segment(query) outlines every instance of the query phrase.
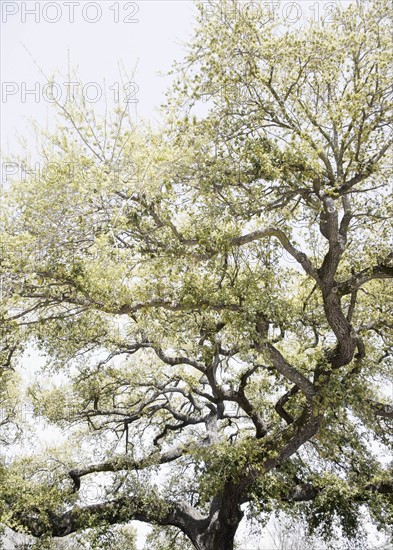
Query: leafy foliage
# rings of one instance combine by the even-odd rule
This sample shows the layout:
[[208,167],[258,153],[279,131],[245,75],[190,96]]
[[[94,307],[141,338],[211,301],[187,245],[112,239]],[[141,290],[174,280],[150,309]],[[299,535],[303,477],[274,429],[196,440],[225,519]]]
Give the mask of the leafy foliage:
[[[392,475],[384,456],[390,441],[386,427],[393,414],[384,389],[392,372],[392,268],[391,235],[392,199],[392,18],[388,0],[356,3],[334,13],[330,22],[291,28],[264,15],[263,6],[239,12],[235,3],[221,2],[206,20],[206,2],[200,4],[199,22],[184,62],[176,66],[161,128],[137,128],[128,121],[127,110],[115,112],[111,120],[100,120],[82,104],[58,105],[63,120],[55,133],[42,135],[42,171],[27,182],[16,182],[4,198],[2,217],[4,297],[1,314],[4,322],[4,383],[19,354],[33,342],[49,360],[27,393],[40,421],[68,430],[68,452],[60,469],[44,457],[30,457],[3,467],[3,522],[43,537],[60,536],[90,528],[99,529],[88,544],[109,544],[112,526],[136,519],[165,527],[156,544],[176,544],[172,529],[180,530],[197,549],[231,549],[245,502],[262,520],[278,509],[307,517],[309,527],[329,537],[337,520],[347,538],[358,536],[360,507],[366,506],[381,529],[390,523],[392,511]],[[33,472],[37,464],[56,475],[50,483]],[[83,488],[92,489],[89,503],[83,495]]]

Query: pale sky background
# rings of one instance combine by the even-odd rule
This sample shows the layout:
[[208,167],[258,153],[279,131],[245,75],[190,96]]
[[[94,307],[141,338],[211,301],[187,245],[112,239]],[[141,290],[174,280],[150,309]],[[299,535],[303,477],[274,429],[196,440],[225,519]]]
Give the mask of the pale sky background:
[[[103,106],[105,93],[113,98],[117,85],[122,90],[119,68],[120,61],[131,75],[136,66],[133,80],[138,88],[135,96],[138,100],[136,107],[138,116],[150,117],[155,115],[154,108],[162,102],[170,79],[160,76],[159,71],[168,72],[174,59],[182,57],[182,45],[190,36],[195,8],[191,0],[145,0],[137,2],[106,0],[91,2],[86,0],[70,2],[60,0],[52,1],[12,1],[2,0],[1,5],[2,28],[1,45],[1,78],[2,82],[1,119],[1,149],[6,154],[19,150],[16,134],[26,135],[27,127],[26,117],[32,117],[44,125],[53,121],[53,109],[46,98],[44,86],[46,81],[40,70],[50,79],[54,74],[61,94],[68,93],[63,76],[68,74],[69,61],[83,83],[94,83],[85,89],[89,99],[94,99],[98,87],[106,81],[102,99],[95,104],[98,109]],[[72,6],[74,11],[74,20],[72,23]],[[37,90],[29,95],[28,90]],[[129,19],[136,22],[125,22]]]
[[[92,97],[105,80],[105,89],[101,100],[96,103],[98,109],[103,106],[105,92],[112,98],[118,85],[122,91],[119,68],[119,62],[123,64],[130,75],[136,67],[133,79],[137,102],[134,112],[136,116],[150,119],[158,117],[155,110],[165,98],[164,93],[170,82],[170,78],[158,75],[169,71],[173,61],[183,59],[184,45],[191,36],[194,15],[196,10],[192,0],[145,0],[130,2],[125,0],[73,1],[60,0],[50,1],[17,1],[1,0],[1,68],[2,96],[0,104],[1,112],[1,151],[5,155],[22,152],[18,143],[18,135],[27,137],[27,143],[34,145],[28,126],[27,118],[36,119],[41,125],[50,127],[54,124],[53,109],[44,96],[46,77],[55,79],[61,94],[67,94],[67,88],[64,84],[70,62],[71,68],[76,69],[81,82],[90,84],[86,92]],[[310,17],[317,19],[327,15],[337,2],[303,0],[296,2],[275,2],[275,10],[292,21]],[[244,548],[257,549],[256,542],[244,536]],[[265,539],[263,548],[270,547]]]
[[[124,0],[26,0],[1,0],[1,78],[2,82],[1,117],[1,150],[3,154],[13,153],[19,150],[17,135],[27,136],[28,127],[26,118],[36,119],[43,125],[53,123],[53,110],[45,95],[46,76],[50,80],[53,76],[62,98],[67,94],[67,88],[64,84],[70,62],[71,68],[76,69],[81,82],[89,84],[85,94],[91,99],[105,80],[102,99],[95,104],[97,108],[103,107],[105,93],[110,97],[114,96],[116,86],[121,86],[119,68],[120,61],[131,75],[135,67],[136,71],[132,80],[138,88],[135,96],[138,100],[135,113],[140,117],[153,118],[158,114],[154,110],[164,99],[164,93],[171,79],[158,75],[168,71],[175,59],[183,59],[184,45],[191,36],[196,9],[192,0],[142,0],[135,2]],[[329,17],[329,12],[338,5],[347,5],[350,0],[301,0],[295,1],[273,0],[262,3],[273,6],[270,13],[283,16],[286,21],[295,24],[309,18],[316,20]],[[242,0],[238,3],[239,9],[243,9],[252,1]]]
[[[55,74],[54,80],[60,87],[60,93],[66,95],[67,89],[60,75],[66,75],[70,61],[71,67],[77,70],[80,80],[85,83],[94,83],[86,91],[93,99],[95,90],[106,79],[105,92],[112,98],[116,83],[120,83],[118,63],[122,62],[130,74],[137,67],[133,80],[138,88],[136,95],[138,116],[150,118],[155,115],[154,109],[164,100],[164,93],[171,79],[158,76],[159,71],[166,73],[175,59],[181,59],[184,51],[183,45],[190,38],[195,10],[192,0],[142,0],[135,2],[124,0],[40,0],[1,0],[1,77],[2,83],[1,116],[1,149],[3,153],[12,153],[18,149],[16,134],[25,135],[27,130],[26,117],[31,117],[44,124],[53,122],[53,110],[45,97],[45,76],[51,78]],[[350,0],[315,0],[281,1],[263,2],[273,6],[271,13],[280,15],[293,24],[308,18],[319,19],[329,17],[329,11],[339,4],[348,4]],[[240,10],[250,2],[241,0],[238,4]],[[98,109],[103,103],[103,99],[96,104]]]

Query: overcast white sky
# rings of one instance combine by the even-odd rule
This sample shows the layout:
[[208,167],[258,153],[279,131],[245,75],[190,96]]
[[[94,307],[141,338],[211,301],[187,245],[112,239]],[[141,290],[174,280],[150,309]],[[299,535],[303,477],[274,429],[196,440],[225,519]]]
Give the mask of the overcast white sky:
[[[68,88],[63,77],[67,75],[69,62],[85,85],[84,96],[93,101],[97,97],[97,109],[103,104],[105,93],[112,99],[119,88],[121,102],[127,93],[135,93],[138,115],[144,117],[154,116],[154,107],[162,103],[169,80],[159,76],[159,72],[167,72],[174,59],[182,57],[182,46],[190,35],[195,8],[191,0],[146,0],[131,2],[125,0],[77,1],[15,1],[1,0],[1,78],[2,82],[1,119],[1,147],[3,153],[12,153],[19,149],[16,134],[26,135],[27,127],[26,117],[31,117],[43,124],[50,123],[54,112],[48,101],[45,87],[46,77],[53,78],[57,84],[56,91],[64,98]],[[132,80],[136,84],[123,92],[119,71],[119,62],[123,63],[130,75],[137,66],[136,72]]]
[[[6,154],[18,151],[17,133],[23,136],[27,133],[26,117],[34,118],[44,125],[53,121],[53,111],[47,98],[45,83],[54,76],[58,91],[64,99],[68,89],[63,76],[68,74],[69,59],[72,68],[77,69],[80,80],[87,85],[84,96],[93,100],[99,92],[98,87],[106,80],[102,96],[96,103],[97,108],[103,105],[105,93],[113,98],[119,85],[121,102],[125,93],[135,92],[137,115],[150,118],[154,115],[154,109],[164,100],[164,92],[170,80],[159,76],[159,72],[167,72],[174,60],[182,58],[184,50],[183,45],[190,37],[195,10],[193,0],[141,0],[134,2],[126,0],[25,0],[1,0],[1,77],[2,83],[1,116],[1,151]],[[282,15],[287,22],[295,24],[302,20],[328,18],[330,11],[340,4],[348,4],[349,0],[265,0],[264,4],[270,5],[272,15]],[[137,67],[135,75],[132,79],[135,85],[122,93],[118,65],[121,61],[130,74]],[[243,9],[253,0],[241,0],[237,3],[238,9]]]

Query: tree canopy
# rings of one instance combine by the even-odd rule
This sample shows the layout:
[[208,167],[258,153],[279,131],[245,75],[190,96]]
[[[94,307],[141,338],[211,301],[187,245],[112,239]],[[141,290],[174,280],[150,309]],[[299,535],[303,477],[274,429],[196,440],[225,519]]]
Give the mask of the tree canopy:
[[[18,380],[14,371],[25,349],[35,344],[48,358],[23,398],[33,404],[38,424],[59,426],[66,441],[46,454],[29,453],[1,463],[1,522],[44,539],[138,520],[180,530],[197,550],[230,550],[245,511],[264,522],[278,509],[305,518],[311,530],[329,536],[338,523],[345,538],[358,538],[364,510],[381,530],[392,522],[393,467],[386,459],[391,441],[388,428],[393,412],[388,390],[392,375],[393,311],[392,195],[393,97],[392,9],[390,0],[356,2],[330,13],[329,20],[293,26],[270,16],[263,3],[207,2],[198,3],[199,19],[184,60],[173,67],[174,84],[163,107],[162,125],[152,128],[131,123],[125,107],[104,120],[78,100],[58,104],[59,126],[55,132],[42,131],[40,169],[4,191],[2,214],[2,398],[14,404]],[[4,427],[19,422],[10,406]],[[81,496],[84,488],[96,497],[89,503]]]

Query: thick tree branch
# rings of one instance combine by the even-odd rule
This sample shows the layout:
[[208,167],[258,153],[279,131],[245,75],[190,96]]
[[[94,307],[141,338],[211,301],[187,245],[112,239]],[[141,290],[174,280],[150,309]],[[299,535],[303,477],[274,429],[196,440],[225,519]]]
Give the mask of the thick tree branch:
[[179,528],[189,536],[200,527],[201,523],[206,522],[205,518],[194,508],[184,503],[179,504],[163,500],[151,490],[150,494],[147,490],[145,494],[136,494],[130,497],[122,497],[118,499],[102,503],[81,507],[76,506],[67,512],[58,514],[48,512],[49,525],[38,518],[35,514],[23,513],[18,514],[18,519],[21,524],[28,528],[32,535],[38,537],[48,533],[54,537],[63,537],[75,532],[104,523],[112,525],[120,523],[126,523],[132,520],[136,520],[152,524],[165,525],[171,525]]
[[186,364],[191,366],[205,374],[206,368],[203,363],[189,358],[184,356],[180,356],[172,357],[166,354],[161,348],[152,346],[153,349],[159,358],[166,364],[171,366],[186,365]]
[[393,419],[393,405],[386,404],[375,402],[376,401],[369,400],[369,402],[376,416],[377,416],[389,419]]
[[295,384],[306,396],[312,396],[316,394],[317,390],[311,381],[287,362],[283,356],[276,347],[271,344],[266,344],[262,346],[264,350],[267,350],[269,356],[276,370],[288,380]]
[[294,422],[294,418],[284,409],[284,406],[291,397],[295,395],[299,391],[299,387],[295,385],[278,400],[275,406],[275,409],[279,416],[285,420],[287,424],[291,424]]
[[306,254],[295,248],[282,230],[274,228],[269,228],[262,230],[258,230],[243,236],[237,237],[230,240],[230,244],[233,246],[240,246],[267,237],[273,236],[278,239],[285,250],[302,266],[306,273],[316,280],[318,281],[318,274],[316,269]]
[[347,280],[337,284],[338,291],[341,296],[353,293],[355,291],[361,286],[369,281],[376,279],[389,279],[393,278],[393,265],[389,265],[393,260],[393,253],[391,253],[378,265],[363,269],[363,270],[355,274]]
[[364,166],[364,170],[355,175],[349,180],[344,183],[341,186],[338,191],[340,195],[347,193],[358,183],[368,178],[373,172],[379,161],[393,145],[393,138],[389,138],[386,142],[378,152],[371,158],[367,162]]
[[[324,489],[320,487],[317,488],[310,483],[305,482],[303,483],[298,483],[289,494],[282,494],[282,500],[292,502],[305,502],[314,500],[318,495],[324,491]],[[368,493],[393,494],[393,479],[384,482],[376,483],[370,483],[363,487],[361,491],[354,495],[354,500],[358,502],[366,502],[370,498]]]
[[143,459],[136,461],[127,456],[93,465],[84,468],[74,469],[69,471],[69,475],[72,479],[76,488],[78,489],[80,485],[80,478],[93,473],[104,472],[112,472],[136,470],[144,469],[155,465],[159,465],[168,463],[178,459],[183,455],[186,449],[184,446],[174,448],[166,452],[160,453],[154,453]]

